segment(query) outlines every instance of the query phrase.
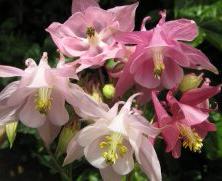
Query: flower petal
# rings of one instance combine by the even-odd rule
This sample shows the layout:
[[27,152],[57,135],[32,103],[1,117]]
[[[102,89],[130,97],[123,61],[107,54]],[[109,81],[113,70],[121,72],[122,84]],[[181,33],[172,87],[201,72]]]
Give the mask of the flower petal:
[[69,144],[68,145],[67,150],[67,154],[66,156],[63,164],[64,166],[69,164],[74,161],[80,159],[83,155],[84,157],[84,154],[83,147],[80,146],[77,139],[78,139],[78,132],[71,140]]
[[122,6],[118,6],[114,8],[107,10],[110,12],[114,13],[117,21],[119,22],[120,27],[119,27],[121,31],[126,31],[124,32],[133,31],[135,24],[135,16],[136,8],[138,7],[139,3],[137,2],[131,5]]
[[151,181],[158,181],[162,180],[160,164],[156,153],[154,149],[152,144],[144,137],[142,141],[142,143],[140,149],[140,153],[141,167],[147,175]]
[[40,136],[44,142],[47,148],[48,146],[49,148],[49,146],[54,140],[58,135],[60,131],[61,127],[58,127],[52,124],[48,121],[46,121],[45,124],[38,128],[38,132]]
[[24,72],[23,70],[13,67],[9,66],[0,65],[0,77],[12,77],[19,76],[23,76]]
[[46,116],[42,114],[41,114],[37,111],[36,111],[34,103],[35,102],[35,98],[34,96],[30,96],[24,106],[21,110],[19,114],[19,118],[22,123],[27,126],[32,128],[36,128],[40,127],[44,124],[46,120]]
[[68,122],[69,118],[69,115],[65,107],[65,99],[63,95],[59,92],[55,90],[53,90],[52,93],[52,99],[50,111],[48,112],[47,117],[52,124],[59,126],[61,126]]
[[163,24],[163,28],[169,38],[171,38],[175,40],[190,41],[194,40],[198,33],[198,28],[196,24],[193,20],[183,19],[179,19],[177,20],[169,21]]
[[106,168],[107,166],[105,159],[101,156],[102,154],[101,155],[101,150],[99,146],[99,144],[104,140],[100,139],[97,139],[95,140],[90,144],[86,147],[85,146],[84,153],[86,158],[89,163],[95,167],[101,169]]
[[100,169],[100,173],[102,177],[103,181],[121,181],[121,176],[116,173],[112,168],[111,166],[107,166],[106,168],[102,169]]
[[85,11],[88,7],[92,7],[96,6],[94,7],[99,7],[99,5],[96,0],[73,0],[72,3],[72,14],[76,13],[77,12],[81,12]]

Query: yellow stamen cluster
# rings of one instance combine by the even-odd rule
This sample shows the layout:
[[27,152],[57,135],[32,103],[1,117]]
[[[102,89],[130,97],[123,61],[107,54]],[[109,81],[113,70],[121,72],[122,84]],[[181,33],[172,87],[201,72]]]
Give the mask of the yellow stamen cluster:
[[163,62],[164,57],[163,56],[162,49],[160,48],[154,48],[153,50],[153,54],[154,70],[154,77],[158,79],[160,79],[161,76],[165,68],[165,66]]
[[115,164],[119,157],[119,156],[122,157],[126,154],[128,150],[127,147],[122,144],[123,140],[123,138],[121,134],[117,133],[113,133],[112,135],[106,136],[104,141],[99,144],[99,146],[101,149],[105,149],[105,150],[102,154],[102,155],[105,159],[107,164],[111,165]]
[[87,37],[91,38],[95,36],[96,33],[95,28],[91,27],[88,27],[86,31],[86,33]]
[[191,151],[196,152],[201,152],[201,149],[203,145],[202,141],[204,140],[198,135],[198,133],[194,130],[196,129],[192,129],[189,127],[184,125],[180,125],[179,128],[182,139],[183,140],[182,145],[185,148],[189,148]]
[[35,107],[38,112],[39,110],[39,113],[43,114],[47,114],[51,107],[51,97],[52,89],[50,88],[39,88],[37,92],[36,98],[35,101]]
[[97,45],[99,40],[98,35],[94,27],[88,27],[86,31],[86,35],[90,45],[94,46]]

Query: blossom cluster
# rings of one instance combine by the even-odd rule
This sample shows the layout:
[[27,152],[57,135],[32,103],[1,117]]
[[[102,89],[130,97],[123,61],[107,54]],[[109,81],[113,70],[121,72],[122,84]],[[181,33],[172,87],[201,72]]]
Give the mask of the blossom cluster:
[[[12,82],[0,92],[0,124],[5,125],[19,121],[28,127],[37,129],[40,136],[48,148],[60,133],[62,128],[71,122],[70,115],[66,105],[70,105],[78,118],[73,121],[86,122],[86,126],[81,129],[77,128],[76,133],[68,144],[64,164],[67,165],[84,156],[91,165],[99,169],[103,180],[108,181],[112,180],[117,181],[124,175],[130,174],[136,161],[149,179],[153,181],[158,181],[162,180],[160,164],[154,146],[157,139],[163,139],[166,145],[166,152],[171,152],[174,158],[180,158],[182,147],[194,152],[201,152],[204,143],[203,141],[208,132],[217,130],[215,125],[208,120],[209,114],[212,110],[209,99],[220,92],[220,85],[211,87],[209,78],[204,78],[203,74],[194,74],[202,70],[206,70],[218,74],[217,68],[212,65],[207,57],[199,50],[186,43],[192,41],[198,36],[198,28],[194,20],[182,19],[166,21],[166,11],[160,11],[160,20],[153,29],[147,29],[146,24],[152,17],[145,17],[142,23],[140,31],[134,31],[135,13],[139,3],[137,2],[131,5],[119,6],[106,10],[101,8],[96,0],[73,0],[71,17],[63,24],[56,22],[52,23],[46,30],[51,36],[60,53],[60,57],[55,68],[50,66],[48,62],[48,54],[44,52],[38,65],[33,59],[25,60],[26,70],[0,64],[0,77],[20,77],[17,81]],[[155,111],[152,120],[147,120],[144,111],[146,103],[151,103]],[[92,69],[101,79],[95,79],[90,73],[86,79],[87,69]],[[101,77],[104,71],[110,81],[107,87]],[[106,97],[106,100],[99,89],[104,86],[103,93]],[[188,72],[196,71],[194,73],[185,74],[184,69]],[[74,61],[66,62],[66,57]],[[92,83],[92,91],[87,91]],[[127,101],[123,99],[131,93]]]

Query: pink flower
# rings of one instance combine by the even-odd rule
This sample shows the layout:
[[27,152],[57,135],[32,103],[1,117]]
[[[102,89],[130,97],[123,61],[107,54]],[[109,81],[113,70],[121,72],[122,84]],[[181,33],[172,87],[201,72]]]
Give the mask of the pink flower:
[[67,155],[63,164],[68,164],[84,155],[89,162],[95,167],[99,169],[104,181],[113,180],[117,181],[121,180],[121,176],[127,174],[133,170],[134,164],[133,154],[135,153],[136,160],[144,171],[152,181],[157,181],[161,180],[161,174],[160,165],[155,151],[149,139],[150,138],[155,138],[160,131],[151,126],[144,117],[131,109],[131,105],[133,100],[136,95],[132,95],[120,110],[118,112],[118,106],[123,103],[121,102],[116,103],[112,108],[107,111],[107,115],[98,119],[95,123],[86,127],[78,133],[79,134],[72,139],[67,149]]
[[80,66],[77,71],[78,72],[86,68],[91,67],[95,67],[102,66],[106,60],[112,58],[116,58],[116,57],[122,46],[119,44],[117,44],[113,36],[117,31],[132,31],[134,28],[134,21],[135,11],[139,3],[136,3],[131,5],[116,7],[108,10],[104,10],[100,8],[96,1],[90,0],[74,0],[72,10],[73,14],[64,24],[56,23],[58,22],[53,23],[46,29],[51,35],[53,40],[61,52],[65,55],[71,57],[81,57],[77,62]]
[[[183,69],[180,67],[185,67],[195,69],[206,69],[218,73],[217,69],[213,66],[205,55],[200,51],[180,41],[192,41],[197,36],[198,32],[197,26],[193,20],[182,19],[165,22],[166,12],[161,12],[162,17],[155,28],[147,31],[145,31],[145,24],[142,25],[142,31],[136,32],[121,33],[116,35],[117,41],[127,44],[136,44],[137,47],[135,52],[127,63],[117,84],[117,95],[120,96],[136,82],[138,84],[147,89],[160,88],[165,88],[170,89],[176,86],[183,78]],[[144,23],[150,18],[145,18]]]
[[59,132],[61,126],[67,123],[69,119],[69,115],[65,107],[65,101],[71,104],[74,108],[83,109],[81,106],[81,102],[85,105],[87,104],[83,102],[88,100],[87,96],[80,87],[69,82],[69,78],[76,78],[74,68],[64,64],[64,61],[60,60],[56,68],[51,68],[48,64],[47,57],[47,53],[43,53],[43,55],[38,66],[36,64],[34,60],[28,58],[26,61],[27,68],[23,70],[13,67],[0,65],[0,77],[12,77],[16,76],[21,77],[21,80],[10,83],[0,94],[0,123],[3,124],[10,121],[17,121],[19,120],[28,127],[37,128],[44,141],[48,144],[56,137]]
[[179,101],[173,97],[173,92],[169,91],[167,95],[167,105],[169,108],[170,116],[168,113],[163,107],[157,98],[154,92],[152,92],[152,98],[154,105],[156,113],[156,118],[157,122],[155,124],[160,128],[164,128],[161,134],[167,145],[166,152],[172,152],[173,157],[177,158],[180,157],[181,151],[181,146],[188,148],[192,151],[196,152],[200,151],[203,145],[202,141],[209,131],[215,131],[215,125],[207,120],[209,113],[209,106],[207,103],[209,98],[215,95],[220,92],[220,86],[215,87],[207,85],[207,87],[205,82],[202,87],[188,91],[182,95]]

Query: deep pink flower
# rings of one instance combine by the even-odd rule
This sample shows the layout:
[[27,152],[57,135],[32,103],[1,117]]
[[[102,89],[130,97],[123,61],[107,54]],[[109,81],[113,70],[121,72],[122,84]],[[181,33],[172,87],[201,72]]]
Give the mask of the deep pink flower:
[[56,23],[58,22],[53,23],[46,29],[51,35],[53,40],[61,52],[65,55],[69,57],[81,57],[77,62],[80,66],[77,71],[78,72],[85,68],[102,66],[107,59],[112,58],[122,58],[117,56],[123,45],[117,44],[113,36],[117,31],[132,31],[134,28],[134,23],[135,11],[139,3],[136,3],[131,5],[116,7],[108,10],[104,10],[100,8],[96,1],[90,0],[74,0],[72,10],[73,14],[64,24]]
[[81,106],[87,105],[89,98],[80,87],[70,82],[68,78],[76,78],[74,67],[67,66],[64,61],[60,60],[56,68],[51,68],[48,64],[47,57],[47,53],[44,53],[38,66],[33,59],[27,59],[26,62],[27,68],[23,70],[13,67],[0,65],[0,77],[12,77],[16,76],[21,77],[21,80],[10,83],[0,94],[0,123],[4,124],[10,121],[17,121],[19,120],[28,127],[37,128],[44,141],[48,144],[56,137],[59,132],[61,126],[67,123],[69,119],[69,115],[65,107],[65,100],[77,109],[85,109]]
[[[119,105],[124,103],[120,102],[116,103],[111,109],[100,111],[101,112],[106,112],[106,114],[97,119],[95,123],[84,128],[72,139],[67,149],[67,155],[64,164],[68,164],[84,155],[89,162],[95,167],[99,169],[104,181],[113,180],[120,181],[122,175],[125,175],[132,171],[134,167],[134,162],[133,155],[135,152],[135,158],[149,178],[153,181],[161,181],[161,174],[160,165],[155,151],[149,139],[150,138],[155,138],[159,132],[159,129],[156,129],[149,124],[146,119],[130,108],[133,100],[136,95],[132,95],[120,110],[119,112],[118,109]],[[93,112],[94,108],[91,108]]]
[[207,85],[207,87],[205,83],[201,88],[194,89],[183,94],[183,95],[179,101],[174,98],[172,90],[167,93],[167,105],[169,108],[169,113],[166,111],[157,98],[155,93],[152,91],[152,98],[154,105],[156,113],[156,118],[157,122],[155,124],[160,128],[164,128],[161,133],[166,144],[166,152],[172,152],[172,155],[176,158],[180,157],[181,151],[181,146],[188,148],[192,151],[196,152],[200,151],[203,145],[202,141],[209,131],[215,131],[215,125],[207,120],[209,113],[209,105],[205,103],[208,102],[208,99],[220,92],[220,86],[215,87]]
[[[158,88],[165,88],[170,89],[176,86],[183,78],[183,69],[180,67],[185,67],[195,69],[206,69],[218,73],[217,69],[213,66],[205,55],[200,51],[180,41],[192,41],[197,36],[198,32],[197,26],[193,20],[182,19],[165,22],[166,12],[161,12],[162,17],[155,28],[147,31],[145,31],[145,25],[142,25],[142,31],[136,32],[120,33],[116,35],[117,42],[128,44],[135,44],[137,47],[135,52],[127,63],[117,84],[117,95],[120,96],[130,87],[135,83],[149,89]],[[145,18],[144,23],[150,18]]]

